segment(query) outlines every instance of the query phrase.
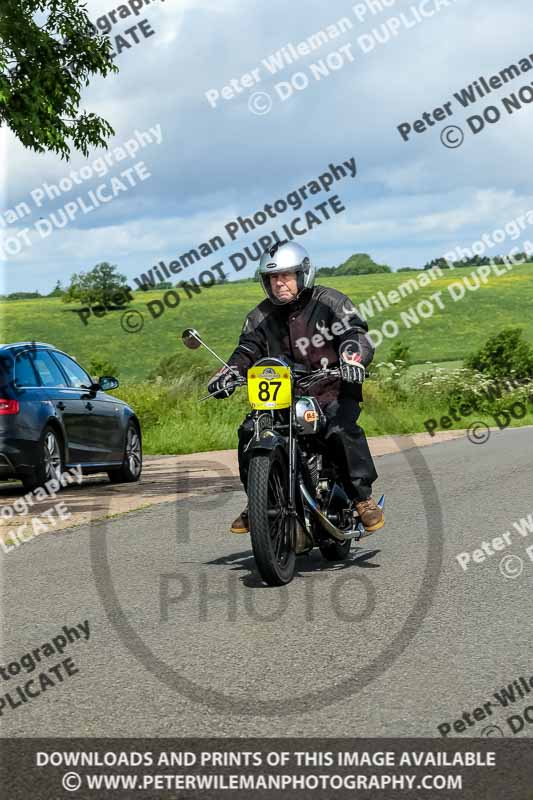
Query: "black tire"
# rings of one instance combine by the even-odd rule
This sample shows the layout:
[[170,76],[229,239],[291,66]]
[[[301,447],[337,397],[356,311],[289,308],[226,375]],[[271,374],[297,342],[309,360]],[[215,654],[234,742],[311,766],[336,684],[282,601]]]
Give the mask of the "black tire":
[[352,540],[348,540],[344,542],[330,542],[319,545],[322,556],[328,561],[344,561],[348,556],[350,549]]
[[43,431],[40,442],[38,446],[38,461],[34,473],[30,475],[25,475],[21,477],[22,482],[25,490],[32,491],[43,485],[48,481],[55,478],[59,481],[63,473],[64,467],[63,444],[62,438],[55,428],[47,424]]
[[[288,493],[288,473],[285,456],[279,448],[266,454],[256,455],[251,458],[249,467],[247,488],[250,532],[253,551],[258,570],[264,581],[271,586],[281,586],[289,583],[294,575],[296,557],[291,543],[286,513]],[[279,507],[278,517],[274,516]]]
[[135,422],[130,420],[127,427],[123,465],[118,469],[108,470],[108,477],[112,483],[124,483],[135,482],[139,480],[142,472],[142,443],[139,429]]

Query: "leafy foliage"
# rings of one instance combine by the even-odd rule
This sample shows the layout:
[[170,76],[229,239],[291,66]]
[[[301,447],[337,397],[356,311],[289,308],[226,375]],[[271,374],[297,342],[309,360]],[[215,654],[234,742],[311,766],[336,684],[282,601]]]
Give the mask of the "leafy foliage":
[[24,146],[39,152],[54,151],[68,160],[72,146],[88,157],[89,146],[100,147],[106,146],[106,138],[114,134],[112,126],[96,114],[80,110],[82,89],[88,86],[92,75],[105,76],[118,70],[113,64],[111,42],[94,28],[87,14],[85,5],[77,0],[2,0],[0,11],[0,124],[6,123]]
[[344,262],[337,267],[323,267],[317,271],[317,275],[333,275],[337,276],[348,275],[358,275],[382,273],[388,273],[392,272],[391,268],[386,265],[377,264],[367,253],[358,253],[352,255]]
[[533,380],[513,378],[492,378],[486,374],[465,367],[453,370],[438,368],[420,373],[410,381],[410,392],[416,398],[418,403],[458,409],[464,404],[469,407],[478,414],[494,414],[506,409],[516,402],[528,404],[533,396]]
[[[486,266],[494,264],[503,266],[506,262],[504,256],[498,255],[489,257],[485,256],[474,255],[474,256],[464,258],[453,262],[453,269],[460,268]],[[434,267],[438,267],[442,269],[451,269],[451,266],[442,256],[424,264],[423,270],[428,270]],[[530,255],[524,252],[512,255],[516,262],[524,263],[528,262]]]
[[11,300],[26,300],[37,299],[41,297],[40,292],[32,292],[18,291],[20,292],[9,293],[4,299]]
[[523,333],[522,328],[504,328],[500,333],[490,337],[477,353],[473,354],[465,363],[467,367],[485,374],[493,378],[511,377],[520,378],[526,378],[533,377],[533,349],[527,342],[522,339]]
[[61,297],[65,294],[64,290],[61,285],[61,281],[59,279],[56,283],[56,285],[52,291],[46,296],[49,297]]
[[402,363],[405,367],[409,365],[410,361],[410,350],[409,345],[405,344],[400,340],[397,340],[393,345],[390,351],[389,356],[389,360],[394,363]]
[[127,285],[127,276],[117,273],[117,265],[111,265],[107,262],[101,262],[88,272],[73,273],[69,286],[62,298],[64,303],[77,302],[91,306],[97,305],[124,304],[125,292]]
[[93,356],[89,364],[89,373],[93,376],[99,377],[104,376],[110,376],[117,377],[120,370],[104,357],[98,356]]

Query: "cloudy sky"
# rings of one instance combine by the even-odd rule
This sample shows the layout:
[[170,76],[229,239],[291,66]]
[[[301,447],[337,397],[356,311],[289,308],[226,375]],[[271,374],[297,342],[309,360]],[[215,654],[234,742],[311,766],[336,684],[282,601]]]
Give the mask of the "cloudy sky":
[[[354,252],[366,252],[391,267],[417,266],[480,237],[532,208],[530,138],[533,104],[508,115],[500,100],[533,81],[533,69],[465,110],[453,95],[480,76],[490,77],[533,53],[529,31],[530,1],[513,0],[512,9],[495,0],[401,0],[377,13],[364,12],[365,4],[334,0],[268,0],[152,0],[137,17],[120,18],[109,34],[112,39],[145,18],[155,34],[131,47],[117,57],[120,74],[94,81],[84,97],[84,107],[105,117],[117,131],[109,150],[121,147],[137,132],[160,127],[162,142],[145,145],[135,156],[113,164],[106,176],[88,179],[37,207],[33,196],[85,166],[91,167],[103,152],[92,152],[88,160],[74,154],[69,164],[53,154],[38,155],[24,149],[6,129],[1,132],[7,175],[4,211],[27,203],[32,213],[3,228],[4,290],[51,290],[56,282],[105,260],[117,265],[130,280],[160,261],[169,262],[220,232],[231,219],[251,214],[328,170],[328,164],[356,158],[358,177],[339,181],[329,195],[338,193],[347,210],[300,238],[320,267],[337,264]],[[322,192],[297,212],[290,210],[179,275],[191,276],[223,259],[230,277],[245,277],[256,269],[252,260],[237,276],[229,265],[228,257],[326,199]],[[112,179],[142,160],[145,178],[88,213],[81,212],[61,230],[51,226],[67,203],[91,205],[89,194],[103,184],[106,196],[113,192]],[[350,29],[271,76],[262,60],[289,43],[294,47],[345,18],[351,21]],[[416,119],[451,100],[452,116],[404,142],[396,126]],[[223,87],[255,69],[260,81],[211,108],[205,93]],[[492,104],[502,110],[501,120],[474,136],[465,120]],[[442,146],[442,128],[454,124],[464,129],[464,144],[456,150]],[[94,21],[119,7],[118,0],[88,0],[88,10]],[[310,66],[345,47],[330,58],[330,75],[317,81]],[[293,74],[296,84],[308,86],[287,96]],[[30,229],[18,255],[8,255],[18,247],[24,229]],[[386,24],[398,33],[386,41]],[[417,9],[437,12],[423,19]],[[36,224],[49,233],[42,239]]]

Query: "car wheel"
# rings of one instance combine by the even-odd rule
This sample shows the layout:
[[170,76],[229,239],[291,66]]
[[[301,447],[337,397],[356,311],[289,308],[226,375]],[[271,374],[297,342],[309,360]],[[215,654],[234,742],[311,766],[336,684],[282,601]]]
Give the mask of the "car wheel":
[[62,442],[58,433],[50,426],[45,426],[39,447],[38,460],[34,473],[31,475],[22,477],[23,486],[27,490],[33,490],[54,479],[60,483],[61,477],[63,473],[63,463]]
[[109,478],[112,483],[135,482],[139,480],[142,470],[142,446],[140,432],[136,424],[132,420],[128,424],[123,465],[118,469],[108,471]]

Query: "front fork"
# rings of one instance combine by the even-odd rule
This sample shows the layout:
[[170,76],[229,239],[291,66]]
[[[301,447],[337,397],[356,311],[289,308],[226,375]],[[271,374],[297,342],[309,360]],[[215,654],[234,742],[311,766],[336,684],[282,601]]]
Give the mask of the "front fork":
[[297,525],[301,525],[306,531],[307,527],[304,520],[299,521],[296,505],[297,465],[297,440],[293,433],[293,410],[291,407],[289,421],[289,441],[288,445],[289,457],[289,480],[288,505],[287,514],[289,522],[289,530],[291,545],[293,550],[297,550]]
[[296,549],[296,520],[295,497],[295,473],[296,455],[295,451],[296,441],[293,435],[293,413],[291,408],[289,412],[289,478],[288,507],[289,533],[292,550]]

